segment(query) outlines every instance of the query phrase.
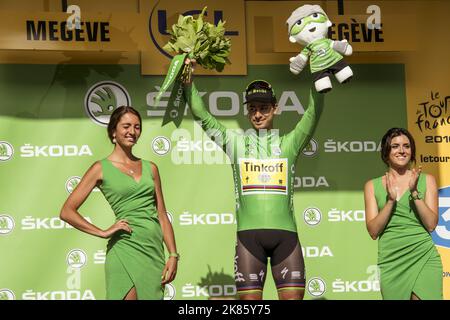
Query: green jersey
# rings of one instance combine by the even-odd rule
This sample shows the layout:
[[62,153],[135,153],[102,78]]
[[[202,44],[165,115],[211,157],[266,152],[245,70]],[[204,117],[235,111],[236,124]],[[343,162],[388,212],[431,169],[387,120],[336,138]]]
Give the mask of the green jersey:
[[295,163],[302,149],[309,143],[323,108],[323,96],[311,90],[308,109],[293,131],[280,137],[277,130],[267,130],[263,135],[254,130],[249,134],[245,134],[232,130],[228,130],[208,112],[194,84],[185,88],[187,99],[195,118],[201,121],[202,128],[215,138],[215,142],[226,152],[231,161],[234,178],[236,202],[237,227],[238,231],[256,229],[278,229],[296,232],[297,230],[294,216],[293,203],[295,168]]
[[308,45],[302,50],[301,54],[310,57],[310,65],[311,73],[317,72],[330,67],[342,59],[344,57],[332,48],[332,40],[325,38],[313,42]]

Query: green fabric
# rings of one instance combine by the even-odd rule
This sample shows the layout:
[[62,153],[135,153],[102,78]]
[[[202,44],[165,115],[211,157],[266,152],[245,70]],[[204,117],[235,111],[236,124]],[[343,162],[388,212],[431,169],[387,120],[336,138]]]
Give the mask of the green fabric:
[[[442,267],[440,256],[434,244],[430,235],[421,222],[419,215],[413,201],[408,198],[410,194],[408,189],[396,203],[391,217],[383,232],[379,235],[378,248],[378,264],[380,268],[380,283],[383,299],[406,300],[410,299],[412,292],[422,300],[428,299],[439,300],[443,298]],[[382,183],[382,176],[372,180],[376,199],[379,210],[383,208],[386,202],[387,196],[386,190]],[[426,176],[421,173],[418,183],[418,191],[425,196],[426,190]]]
[[325,69],[330,67],[342,59],[343,59],[343,56],[334,50],[331,45],[332,40],[325,38],[313,42],[308,45],[302,50],[302,54],[308,57],[310,56],[310,65],[311,73],[317,72]]
[[301,151],[308,143],[313,134],[323,108],[323,96],[314,91],[310,91],[309,105],[306,112],[293,131],[281,137],[274,132],[269,131],[264,135],[244,134],[228,130],[207,111],[201,97],[194,85],[186,87],[186,96],[195,118],[200,120],[203,129],[213,135],[220,134],[222,142],[215,140],[223,149],[230,158],[234,176],[236,200],[237,230],[264,229],[276,229],[297,232],[293,207],[293,187],[295,175],[295,163]]
[[105,266],[106,282],[106,299],[113,300],[123,299],[130,289],[134,286],[137,292],[138,299],[163,299],[163,288],[161,284],[161,277],[165,263],[164,259],[163,236],[157,213],[153,177],[151,166],[150,162],[142,160],[142,176],[138,183],[130,176],[122,172],[107,159],[101,160],[103,179],[100,188],[115,214],[117,220],[126,219],[132,229],[132,234],[121,232],[116,233],[108,242]]

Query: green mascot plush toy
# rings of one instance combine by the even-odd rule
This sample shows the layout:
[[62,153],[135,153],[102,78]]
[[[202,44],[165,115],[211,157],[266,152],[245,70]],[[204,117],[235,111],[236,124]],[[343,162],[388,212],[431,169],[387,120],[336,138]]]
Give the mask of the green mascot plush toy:
[[295,57],[290,58],[290,71],[297,75],[303,70],[309,58],[311,71],[316,90],[322,93],[329,92],[332,88],[330,77],[332,73],[340,83],[346,83],[352,78],[353,74],[352,70],[348,64],[343,60],[343,55],[348,56],[352,54],[352,47],[345,39],[341,41],[335,41],[328,39],[328,29],[332,24],[323,9],[318,5],[304,5],[294,10],[287,20],[289,35],[289,40],[293,43],[298,43],[304,46],[304,49]]

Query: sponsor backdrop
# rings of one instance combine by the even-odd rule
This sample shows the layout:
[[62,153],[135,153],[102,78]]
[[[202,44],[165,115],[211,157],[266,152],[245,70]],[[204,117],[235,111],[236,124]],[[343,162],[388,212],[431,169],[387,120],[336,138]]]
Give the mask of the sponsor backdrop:
[[[174,228],[181,258],[178,275],[167,292],[167,298],[184,299],[202,299],[218,297],[235,297],[233,265],[236,226],[235,222],[233,184],[231,169],[225,155],[202,131],[189,112],[178,130],[172,125],[161,127],[163,109],[151,108],[162,76],[141,76],[138,66],[40,65],[2,65],[0,69],[2,87],[0,129],[2,154],[1,171],[1,283],[19,299],[104,299],[104,265],[106,241],[79,232],[57,219],[62,204],[92,162],[107,156],[113,150],[105,132],[109,108],[125,103],[135,106],[144,117],[143,134],[135,149],[136,154],[157,163],[160,169],[166,203]],[[307,277],[307,298],[323,297],[331,299],[379,299],[376,263],[376,242],[371,240],[365,229],[363,201],[361,191],[364,181],[382,172],[383,166],[378,156],[380,135],[390,126],[406,126],[405,108],[404,71],[403,65],[352,65],[359,80],[337,88],[326,96],[326,107],[312,142],[298,160],[295,183],[295,215],[306,261]],[[291,131],[304,112],[311,85],[309,76],[298,78],[288,73],[285,66],[249,66],[247,77],[196,77],[197,84],[210,111],[229,128],[249,128],[243,106],[243,89],[250,79],[270,78],[279,100],[280,110],[276,123],[282,134]],[[95,190],[79,211],[96,225],[105,228],[114,222],[114,215],[100,192]],[[270,276],[267,282],[266,298],[277,298]]]
[[[106,125],[113,108],[127,103],[137,108],[143,117],[143,134],[135,149],[136,155],[153,161],[159,166],[168,213],[173,225],[181,258],[177,279],[166,287],[166,299],[236,299],[233,270],[235,237],[234,192],[231,167],[225,155],[203,132],[186,108],[185,119],[178,130],[171,124],[160,127],[169,95],[164,96],[159,108],[153,108],[154,100],[170,60],[160,49],[168,39],[166,28],[176,21],[179,13],[196,13],[207,4],[209,21],[227,20],[226,28],[233,43],[231,61],[222,74],[197,70],[196,82],[210,111],[229,128],[249,128],[242,102],[244,88],[250,80],[264,78],[272,82],[279,100],[280,111],[275,123],[281,134],[291,131],[307,107],[311,76],[306,69],[297,77],[288,72],[288,59],[299,52],[301,47],[288,43],[284,19],[304,1],[167,1],[76,0],[68,2],[81,8],[81,29],[67,31],[64,0],[34,1],[4,1],[0,7],[0,210],[0,299],[105,299],[104,267],[106,240],[93,237],[73,229],[57,218],[62,204],[92,163],[107,156],[113,148],[106,135]],[[377,242],[370,239],[365,227],[363,193],[364,182],[385,172],[379,156],[379,141],[383,133],[392,126],[408,127],[416,138],[419,164],[439,179],[439,224],[432,235],[444,262],[444,297],[450,299],[450,176],[448,172],[449,112],[450,89],[447,75],[449,43],[442,40],[442,35],[450,33],[447,15],[450,9],[449,1],[405,1],[309,1],[323,6],[333,23],[329,37],[336,39],[347,38],[354,48],[354,56],[347,58],[355,74],[354,81],[346,85],[335,84],[333,91],[326,95],[326,106],[312,141],[298,159],[294,189],[295,216],[306,262],[306,299],[380,299],[377,263]],[[100,228],[108,228],[114,221],[114,215],[99,190],[95,189],[79,211]],[[276,290],[269,274],[263,298],[276,299]],[[420,28],[420,20],[436,31],[431,34]],[[381,24],[379,29],[368,29],[368,22]]]

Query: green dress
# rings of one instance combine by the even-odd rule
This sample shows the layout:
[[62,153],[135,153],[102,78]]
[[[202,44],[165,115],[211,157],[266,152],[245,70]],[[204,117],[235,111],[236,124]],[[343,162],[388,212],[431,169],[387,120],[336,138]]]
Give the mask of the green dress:
[[120,232],[115,233],[108,243],[105,266],[106,280],[106,299],[111,300],[123,299],[132,287],[136,288],[138,299],[163,299],[164,289],[161,285],[161,277],[165,263],[164,259],[163,236],[157,213],[153,176],[150,162],[142,160],[142,176],[138,183],[130,176],[122,172],[107,159],[101,160],[103,179],[100,188],[115,214],[117,220],[126,219],[132,229],[132,233]]
[[[378,263],[380,270],[380,280],[381,292],[383,299],[396,300],[409,300],[412,292],[422,300],[439,300],[443,299],[442,266],[441,259],[429,233],[422,224],[413,200],[408,199],[410,194],[407,190],[396,203],[391,217],[383,232],[379,235],[378,250]],[[382,176],[372,180],[379,211],[386,205],[387,193],[382,183]],[[418,191],[425,196],[426,190],[426,175],[420,174],[418,184]]]

